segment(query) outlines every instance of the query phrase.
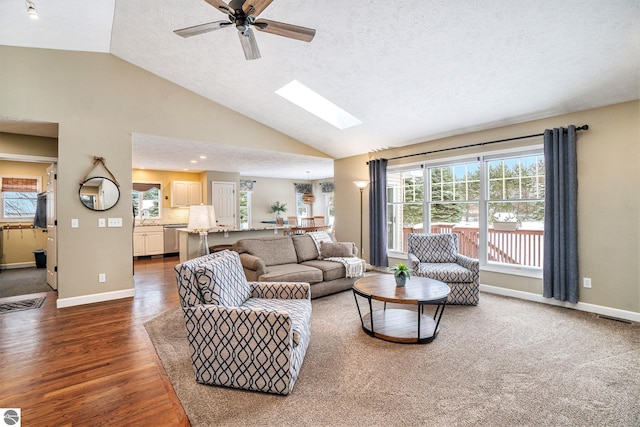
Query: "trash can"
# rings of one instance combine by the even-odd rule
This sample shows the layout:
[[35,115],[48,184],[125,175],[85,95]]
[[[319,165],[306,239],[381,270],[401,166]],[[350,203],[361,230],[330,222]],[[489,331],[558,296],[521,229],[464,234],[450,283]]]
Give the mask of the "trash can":
[[39,268],[46,268],[46,255],[45,250],[37,250],[33,251],[35,257],[36,267]]

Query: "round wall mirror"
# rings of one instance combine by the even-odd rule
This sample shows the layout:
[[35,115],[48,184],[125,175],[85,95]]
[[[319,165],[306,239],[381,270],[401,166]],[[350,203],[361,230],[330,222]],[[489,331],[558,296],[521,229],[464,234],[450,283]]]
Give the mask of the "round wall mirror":
[[104,177],[92,177],[83,182],[80,186],[79,193],[80,200],[84,206],[92,210],[99,211],[104,211],[110,209],[116,205],[120,196],[120,192],[118,186],[111,179]]

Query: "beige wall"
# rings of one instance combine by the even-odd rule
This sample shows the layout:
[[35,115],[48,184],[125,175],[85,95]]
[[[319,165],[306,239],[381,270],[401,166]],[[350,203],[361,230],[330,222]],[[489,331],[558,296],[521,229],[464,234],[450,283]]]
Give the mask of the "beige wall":
[[[109,295],[129,294],[133,288],[132,265],[132,206],[125,196],[113,209],[104,213],[90,211],[81,205],[77,195],[79,182],[91,168],[94,155],[103,157],[123,189],[130,189],[132,180],[131,155],[132,151],[131,136],[134,132],[260,148],[324,157],[326,155],[297,141],[110,55],[104,54],[0,46],[0,115],[50,122],[59,124],[58,152],[58,240],[60,248],[58,262],[58,300],[115,292]],[[98,217],[118,217],[123,219],[123,228],[98,228]],[[98,283],[98,273],[107,273],[106,283]],[[79,228],[71,228],[71,218],[79,219]]]
[[[590,289],[580,288],[580,302],[640,313],[640,190],[640,100],[601,108],[446,138],[376,153],[376,158],[385,158],[518,136],[541,133],[544,129],[563,126],[589,124],[590,130],[578,134],[578,175],[579,185],[578,204],[580,277],[591,277],[594,286]],[[357,241],[359,234],[359,202],[358,191],[351,181],[368,178],[367,155],[336,160],[335,165],[337,234],[341,240]],[[481,272],[481,283],[516,290],[541,294],[541,280],[505,274]],[[498,144],[500,149],[542,143],[542,137],[513,143]],[[364,203],[364,246],[368,249],[368,198],[365,190]],[[464,154],[471,152],[467,149],[442,154],[438,157]],[[415,162],[421,158],[412,158],[404,162]],[[422,159],[438,158],[433,154]],[[397,165],[400,161],[391,161],[389,165]],[[489,149],[497,149],[496,144]],[[401,260],[389,260],[393,263]]]
[[257,177],[242,177],[244,179],[257,181],[254,184],[254,190],[252,196],[252,220],[254,224],[258,224],[262,221],[275,221],[275,214],[270,212],[270,207],[277,201],[286,204],[287,212],[283,213],[282,217],[286,219],[287,216],[295,216],[296,212],[296,206],[295,189],[294,184],[297,180]]
[[[19,156],[24,156],[47,157],[56,158],[58,154],[58,144],[57,139],[42,137],[4,133],[0,132],[0,158],[6,155]],[[0,76],[2,75],[0,71]]]

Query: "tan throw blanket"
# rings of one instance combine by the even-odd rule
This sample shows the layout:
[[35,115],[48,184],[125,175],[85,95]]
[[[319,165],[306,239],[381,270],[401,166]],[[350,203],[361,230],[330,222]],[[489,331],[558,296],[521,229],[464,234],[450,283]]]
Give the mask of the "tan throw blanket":
[[340,262],[345,266],[346,274],[347,278],[361,277],[364,273],[366,268],[366,262],[362,259],[354,257],[332,257],[323,259],[326,261]]

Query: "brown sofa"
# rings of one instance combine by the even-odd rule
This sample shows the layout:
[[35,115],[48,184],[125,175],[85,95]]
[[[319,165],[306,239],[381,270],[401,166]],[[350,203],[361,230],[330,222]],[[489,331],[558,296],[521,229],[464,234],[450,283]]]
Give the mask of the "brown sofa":
[[[306,282],[311,284],[311,297],[316,298],[350,289],[357,278],[346,278],[346,268],[341,263],[320,259],[320,254],[313,239],[307,234],[288,236],[273,236],[258,238],[239,239],[233,246],[233,250],[239,254],[247,280],[265,282]],[[352,243],[340,242],[350,248],[352,256],[357,256],[357,246]]]

